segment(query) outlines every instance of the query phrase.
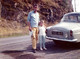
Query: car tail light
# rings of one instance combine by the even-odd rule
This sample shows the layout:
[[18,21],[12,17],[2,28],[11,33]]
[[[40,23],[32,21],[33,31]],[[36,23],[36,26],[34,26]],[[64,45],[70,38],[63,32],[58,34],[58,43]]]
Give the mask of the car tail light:
[[70,31],[70,35],[72,38],[73,34],[73,31],[71,29]]

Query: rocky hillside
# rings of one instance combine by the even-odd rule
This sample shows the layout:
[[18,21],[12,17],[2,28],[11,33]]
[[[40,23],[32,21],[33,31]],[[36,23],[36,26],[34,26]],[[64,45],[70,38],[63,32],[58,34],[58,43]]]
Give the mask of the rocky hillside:
[[0,3],[0,19],[1,17],[1,7],[2,9],[1,1]]
[[3,0],[1,1],[2,5],[2,9],[1,16],[6,19],[9,20],[15,20],[23,24],[25,23],[27,15],[28,15],[29,11],[33,10],[32,9],[33,4],[35,3],[39,4],[39,12],[41,17],[39,18],[44,19],[48,21],[54,22],[56,20],[60,20],[63,15],[68,12],[72,12],[73,11],[72,7],[71,0]]
[[68,12],[72,12],[73,10],[71,2],[73,0],[0,0],[0,16],[3,18],[0,18],[0,36],[3,35],[11,35],[17,33],[25,33],[29,31],[27,31],[26,22],[28,13],[33,9],[32,6],[33,8],[33,4],[35,4],[35,3],[39,5],[39,11],[38,11],[40,14],[40,19],[43,19],[48,22],[52,22],[52,23],[56,21],[60,21],[61,17],[66,13]]

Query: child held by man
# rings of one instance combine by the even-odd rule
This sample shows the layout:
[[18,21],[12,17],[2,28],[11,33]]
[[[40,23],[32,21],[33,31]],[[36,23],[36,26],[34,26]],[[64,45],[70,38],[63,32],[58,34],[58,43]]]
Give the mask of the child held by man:
[[46,28],[44,24],[44,20],[41,20],[39,24],[39,40],[40,46],[40,50],[47,50],[45,46],[46,33],[44,32],[46,32]]

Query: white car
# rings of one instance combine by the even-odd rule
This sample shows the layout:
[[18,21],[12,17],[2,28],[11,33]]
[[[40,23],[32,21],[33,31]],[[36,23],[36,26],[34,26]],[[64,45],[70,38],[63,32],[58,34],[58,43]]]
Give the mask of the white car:
[[76,13],[73,12],[65,14],[61,20],[61,22],[53,26],[47,27],[46,32],[46,38],[49,39],[53,40],[54,41],[60,41],[65,42],[63,41],[70,42],[80,42],[80,13]]

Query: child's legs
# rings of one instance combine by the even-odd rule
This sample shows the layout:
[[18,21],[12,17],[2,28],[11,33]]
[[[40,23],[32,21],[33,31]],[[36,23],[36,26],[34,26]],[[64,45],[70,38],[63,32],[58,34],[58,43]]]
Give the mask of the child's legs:
[[42,36],[41,35],[39,36],[40,48],[42,48]]
[[43,48],[45,48],[45,38],[46,40],[45,35],[42,36]]

